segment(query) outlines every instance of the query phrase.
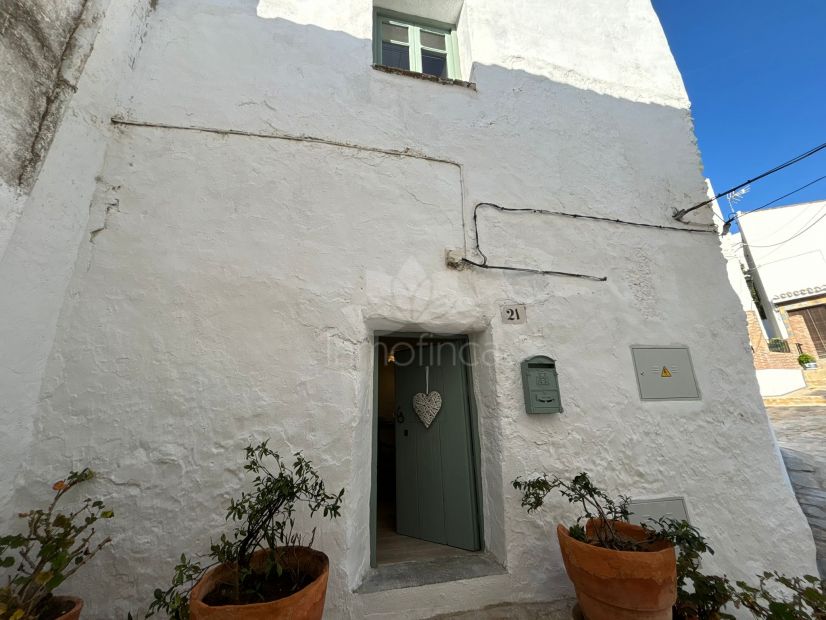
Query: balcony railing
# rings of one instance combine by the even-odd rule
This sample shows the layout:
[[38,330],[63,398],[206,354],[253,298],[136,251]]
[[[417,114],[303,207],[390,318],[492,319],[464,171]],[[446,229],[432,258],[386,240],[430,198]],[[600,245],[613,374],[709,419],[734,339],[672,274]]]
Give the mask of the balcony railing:
[[772,338],[767,341],[767,345],[769,350],[774,352],[783,353],[790,353],[791,349],[788,341],[782,339],[776,338]]

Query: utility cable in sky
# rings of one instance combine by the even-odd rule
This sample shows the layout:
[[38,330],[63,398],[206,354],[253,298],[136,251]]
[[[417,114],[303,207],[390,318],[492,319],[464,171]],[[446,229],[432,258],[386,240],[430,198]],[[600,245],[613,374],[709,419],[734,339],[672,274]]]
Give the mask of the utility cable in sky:
[[821,215],[815,220],[810,222],[802,229],[790,237],[782,241],[771,244],[763,245],[756,245],[748,243],[742,244],[750,248],[769,248],[781,245],[798,237],[810,229],[826,217],[826,212]]
[[680,222],[684,216],[693,211],[709,204],[715,200],[740,189],[803,160],[825,149],[826,149],[826,143],[822,143],[806,152],[799,155],[763,173],[736,186],[722,192],[709,199],[688,208],[678,210],[672,217]]
[[736,213],[724,222],[723,234],[727,233],[730,226],[734,221],[740,217],[756,212],[769,207],[782,200],[825,179],[826,179],[826,174],[814,180],[791,191],[761,206],[746,212]]

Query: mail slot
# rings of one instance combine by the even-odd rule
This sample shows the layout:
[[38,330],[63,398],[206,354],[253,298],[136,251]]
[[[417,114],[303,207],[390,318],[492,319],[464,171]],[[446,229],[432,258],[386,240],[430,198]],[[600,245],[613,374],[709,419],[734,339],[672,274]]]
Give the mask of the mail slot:
[[559,413],[563,411],[561,401],[555,360],[546,356],[535,356],[522,361],[521,368],[525,403],[527,414],[533,414]]

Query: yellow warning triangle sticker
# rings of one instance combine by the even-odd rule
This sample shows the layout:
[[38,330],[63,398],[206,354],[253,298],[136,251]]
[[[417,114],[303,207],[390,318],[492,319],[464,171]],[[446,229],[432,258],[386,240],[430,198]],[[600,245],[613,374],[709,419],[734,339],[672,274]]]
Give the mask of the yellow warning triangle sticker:
[[667,367],[663,367],[661,374],[661,377],[672,377],[672,375],[670,371],[669,371]]

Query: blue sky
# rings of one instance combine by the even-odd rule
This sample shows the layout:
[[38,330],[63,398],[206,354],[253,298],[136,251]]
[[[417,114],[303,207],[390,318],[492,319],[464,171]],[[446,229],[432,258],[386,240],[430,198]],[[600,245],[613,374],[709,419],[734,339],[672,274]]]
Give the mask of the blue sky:
[[[691,101],[695,127],[707,176],[718,193],[826,141],[826,0],[653,0],[681,72]],[[755,184],[736,208],[746,212],[826,174],[826,150]],[[826,198],[825,179],[777,204],[789,204]],[[727,202],[722,198],[721,207],[727,212]]]

